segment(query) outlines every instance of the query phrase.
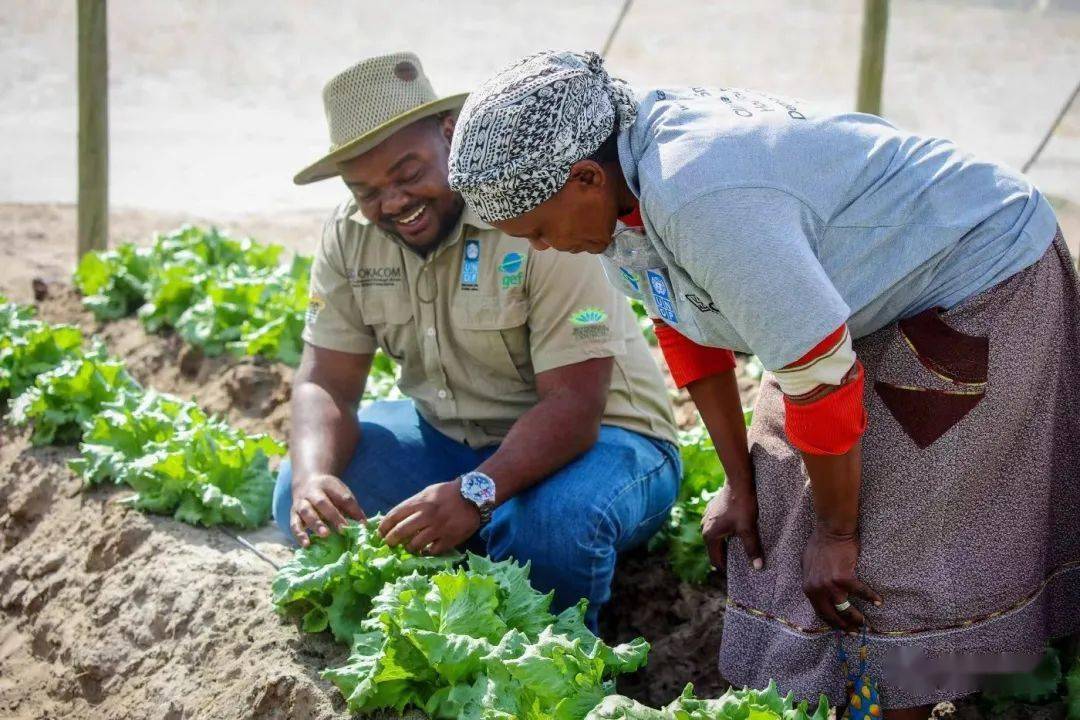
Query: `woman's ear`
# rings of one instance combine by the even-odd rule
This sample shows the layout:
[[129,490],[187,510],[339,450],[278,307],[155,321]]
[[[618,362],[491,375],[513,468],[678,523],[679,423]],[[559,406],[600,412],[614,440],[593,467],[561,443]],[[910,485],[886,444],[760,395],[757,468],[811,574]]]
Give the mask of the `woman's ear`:
[[576,163],[571,167],[570,178],[571,179],[591,188],[595,188],[603,186],[606,180],[606,174],[602,166],[594,160],[584,159]]

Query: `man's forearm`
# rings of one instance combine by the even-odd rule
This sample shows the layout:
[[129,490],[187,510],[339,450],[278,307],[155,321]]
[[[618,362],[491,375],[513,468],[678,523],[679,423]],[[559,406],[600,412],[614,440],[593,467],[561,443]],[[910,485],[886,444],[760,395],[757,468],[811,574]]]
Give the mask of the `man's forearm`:
[[517,420],[496,452],[476,469],[495,479],[497,492],[496,503],[501,504],[512,497],[553,474],[594,445],[599,435],[600,416],[566,391],[547,396]]
[[291,410],[290,458],[293,464],[293,477],[306,477],[318,474],[340,475],[348,464],[359,441],[360,433],[353,404],[336,399],[323,387],[313,382],[298,382],[294,388]]
[[687,389],[709,433],[725,471],[727,482],[735,489],[741,491],[754,491],[754,485],[752,467],[748,450],[745,422],[734,369],[703,378],[687,385]]
[[854,536],[858,530],[860,493],[861,489],[861,443],[856,443],[847,453],[840,455],[814,455],[803,452],[803,457],[810,479],[818,530],[839,537]]

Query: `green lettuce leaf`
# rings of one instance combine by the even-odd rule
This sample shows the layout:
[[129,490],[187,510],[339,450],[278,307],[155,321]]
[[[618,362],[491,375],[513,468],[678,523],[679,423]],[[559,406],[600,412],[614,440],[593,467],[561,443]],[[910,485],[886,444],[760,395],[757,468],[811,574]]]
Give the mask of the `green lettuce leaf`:
[[[398,605],[400,593],[408,590],[408,584],[397,588],[398,595],[386,595],[383,591],[394,588],[393,583],[401,578],[433,574],[450,567],[462,557],[456,554],[437,557],[412,555],[403,546],[389,547],[376,531],[381,518],[376,516],[363,523],[350,522],[341,531],[326,538],[314,537],[310,546],[297,551],[292,559],[279,570],[272,584],[272,600],[279,613],[288,617],[304,617],[305,631],[319,632],[328,627],[339,642],[350,643],[354,634],[359,631],[375,597],[380,594],[381,612]],[[435,626],[428,615],[428,628]],[[425,594],[429,586],[422,580]]]
[[284,445],[264,435],[249,435],[209,416],[192,403],[167,395],[149,392],[124,394],[116,401],[103,404],[98,412],[84,421],[80,457],[69,464],[89,485],[107,481],[128,485],[137,492],[127,501],[137,509],[171,515],[181,521],[208,526],[226,524],[242,528],[255,528],[270,519],[274,481],[268,458],[285,453]]
[[[588,631],[584,623],[585,602],[555,617],[549,610],[551,595],[538,592],[528,584],[528,566],[469,555],[465,566],[427,574],[416,572],[387,583],[371,602],[370,610],[353,642],[352,654],[344,666],[327,670],[323,675],[339,687],[353,713],[416,706],[433,718],[532,718],[558,720],[580,720],[611,690],[614,676],[643,666],[649,645],[641,639],[612,649]],[[316,612],[311,627],[321,626],[322,618]],[[326,560],[335,565],[344,554]]]
[[113,402],[122,393],[142,392],[138,385],[127,373],[122,362],[105,357],[103,350],[99,349],[87,355],[69,358],[52,370],[37,376],[35,383],[12,402],[7,419],[16,425],[33,424],[32,444],[38,445],[54,443],[67,444],[77,442],[81,437],[83,425],[92,419],[105,404]]
[[821,696],[815,709],[811,712],[806,701],[795,703],[792,694],[780,697],[775,683],[771,682],[765,690],[730,690],[717,699],[698,699],[693,695],[693,685],[687,685],[680,697],[664,708],[656,709],[648,707],[626,697],[614,695],[604,698],[587,716],[587,720],[829,720],[830,710],[825,696]]
[[17,396],[33,385],[37,377],[52,370],[68,360],[82,356],[82,334],[77,328],[66,325],[53,325],[28,318],[16,311],[9,310],[5,312],[7,329],[0,337],[0,401]]

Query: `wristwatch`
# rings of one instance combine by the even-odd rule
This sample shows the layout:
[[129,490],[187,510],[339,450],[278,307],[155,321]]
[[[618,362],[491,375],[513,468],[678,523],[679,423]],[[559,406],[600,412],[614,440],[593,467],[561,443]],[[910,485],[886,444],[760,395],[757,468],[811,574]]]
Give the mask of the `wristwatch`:
[[461,475],[460,492],[463,498],[476,506],[480,514],[481,526],[486,525],[490,520],[495,506],[496,490],[494,480],[482,472],[472,471]]

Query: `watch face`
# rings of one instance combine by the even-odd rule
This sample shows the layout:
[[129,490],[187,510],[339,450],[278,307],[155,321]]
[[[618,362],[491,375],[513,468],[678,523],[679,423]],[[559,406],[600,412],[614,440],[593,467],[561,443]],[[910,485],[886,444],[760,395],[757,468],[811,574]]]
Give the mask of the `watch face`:
[[479,506],[487,504],[494,503],[495,497],[495,486],[492,479],[481,473],[468,473],[462,477],[461,490],[463,496]]

